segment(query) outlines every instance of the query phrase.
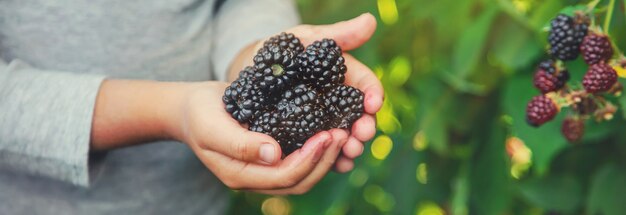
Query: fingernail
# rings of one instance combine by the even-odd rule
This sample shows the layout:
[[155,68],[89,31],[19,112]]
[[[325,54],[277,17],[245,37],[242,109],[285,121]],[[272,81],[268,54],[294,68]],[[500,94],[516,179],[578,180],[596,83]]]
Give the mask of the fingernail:
[[383,100],[378,95],[374,95],[370,94],[371,95],[368,95],[366,99],[368,104],[368,106],[373,107],[379,106],[378,105],[379,101]]
[[266,163],[271,164],[274,162],[275,158],[275,149],[273,145],[268,143],[263,143],[260,147],[259,152],[261,160]]

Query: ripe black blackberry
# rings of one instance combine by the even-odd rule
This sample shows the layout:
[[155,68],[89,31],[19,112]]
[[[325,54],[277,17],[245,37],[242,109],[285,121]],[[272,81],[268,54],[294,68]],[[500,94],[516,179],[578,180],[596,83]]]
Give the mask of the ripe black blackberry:
[[271,93],[276,93],[295,85],[299,78],[298,77],[300,67],[295,59],[294,53],[276,44],[271,44],[265,46],[258,51],[254,58],[255,68],[258,73],[260,73],[258,82],[261,89],[265,90]]
[[305,51],[298,55],[298,61],[302,68],[302,80],[322,90],[330,87],[336,84],[342,84],[345,80],[345,75],[347,68],[345,65],[345,60],[342,56],[340,51],[337,51],[338,47],[334,44],[334,40],[331,44],[331,40],[317,41],[312,45],[308,46]]
[[257,86],[252,83],[250,79],[244,78],[239,78],[226,88],[222,99],[225,105],[226,111],[232,115],[239,123],[248,123],[256,115],[263,111],[271,102],[268,96],[265,95]]
[[583,85],[586,91],[590,93],[600,93],[605,92],[612,88],[617,81],[617,74],[615,70],[608,64],[601,63],[590,66],[587,72],[584,76],[583,81]]
[[313,89],[305,85],[297,85],[294,89],[285,91],[281,100],[276,106],[280,123],[279,128],[280,132],[277,139],[281,145],[284,154],[288,154],[301,147],[307,139],[311,137],[318,132],[329,128],[327,121],[328,117],[321,101],[321,95]]
[[585,61],[588,65],[592,65],[600,63],[606,63],[613,55],[613,49],[611,45],[611,41],[607,35],[594,33],[589,33],[584,39],[580,47],[581,52]]
[[563,69],[558,69],[553,60],[547,60],[540,63],[535,74],[533,82],[535,87],[540,90],[543,94],[550,92],[557,91],[563,88],[570,77],[568,71]]
[[354,122],[362,116],[364,109],[363,105],[364,97],[363,93],[359,90],[350,86],[342,85],[336,85],[327,92],[324,99],[325,105],[328,111],[328,115],[330,116],[330,126],[338,128],[350,128]]
[[278,35],[272,37],[268,39],[268,40],[264,42],[264,46],[271,46],[269,45],[275,44],[296,54],[301,53],[304,49],[304,47],[300,41],[294,34],[282,32]]
[[326,123],[327,117],[321,103],[317,92],[303,85],[299,85],[292,90],[287,90],[283,95],[283,99],[276,105],[274,110],[264,113],[253,121],[248,130],[264,133],[273,137],[280,145],[283,153],[287,155],[300,148],[304,143],[308,139],[320,131],[325,130],[328,123]]
[[548,40],[550,47],[549,53],[554,57],[560,60],[566,61],[573,60],[579,55],[579,48],[588,30],[588,19],[583,15],[578,15],[574,18],[563,14],[560,14],[551,21],[551,28],[549,33]]
[[279,116],[277,111],[271,111],[269,112],[265,112],[253,120],[251,122],[248,130],[252,131],[266,134],[275,138],[280,136],[280,121]]
[[340,54],[342,53],[342,49],[338,46],[335,40],[331,39],[323,39],[320,41],[316,41],[311,44],[311,46],[312,46],[323,49],[330,49],[334,50],[338,53]]
[[544,95],[539,96],[535,96],[528,104],[526,109],[526,113],[527,117],[526,119],[528,124],[535,127],[538,127],[549,121],[553,119],[559,111],[558,107],[553,100]]
[[585,129],[585,125],[583,120],[579,118],[567,117],[562,123],[561,132],[564,137],[571,143],[573,143],[577,142],[581,140],[584,134]]

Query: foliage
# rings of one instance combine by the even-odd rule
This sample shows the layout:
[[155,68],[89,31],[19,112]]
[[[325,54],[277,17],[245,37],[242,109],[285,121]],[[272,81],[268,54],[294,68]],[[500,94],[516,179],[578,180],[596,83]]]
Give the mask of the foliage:
[[[536,64],[546,57],[546,26],[559,11],[570,13],[585,6],[589,1],[493,0],[385,0],[369,1],[299,0],[298,5],[305,23],[326,24],[354,17],[367,11],[378,17],[379,25],[376,34],[367,45],[349,52],[372,68],[385,85],[386,97],[384,107],[377,116],[379,130],[376,139],[367,145],[363,156],[356,161],[355,170],[347,174],[331,173],[310,192],[301,196],[279,197],[240,192],[235,193],[231,214],[485,214],[619,214],[626,210],[623,195],[626,190],[626,137],[624,116],[617,116],[608,123],[588,123],[585,138],[580,144],[568,144],[560,134],[560,121],[564,116],[539,128],[532,128],[525,123],[525,103],[539,93],[532,85],[532,77]],[[604,22],[607,11],[612,11],[610,34],[612,38],[626,38],[624,1],[615,2],[615,7],[608,7],[611,0],[602,0],[596,7],[597,20]],[[580,80],[587,67],[580,58],[567,65],[574,80]],[[626,47],[626,41],[613,39],[618,47]],[[618,103],[626,104],[626,96],[621,96]]]

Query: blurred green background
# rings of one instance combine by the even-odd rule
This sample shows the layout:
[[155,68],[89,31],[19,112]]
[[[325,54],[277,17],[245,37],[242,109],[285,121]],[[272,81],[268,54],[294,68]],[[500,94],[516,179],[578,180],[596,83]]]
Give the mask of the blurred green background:
[[[304,24],[326,24],[351,18],[365,12],[373,13],[380,23],[375,36],[365,46],[349,52],[372,68],[384,84],[386,95],[384,106],[378,116],[378,132],[376,138],[366,145],[364,155],[356,161],[355,170],[346,174],[331,173],[306,195],[283,197],[234,191],[231,214],[417,214],[422,215],[457,214],[626,214],[626,131],[623,108],[611,121],[602,123],[588,122],[584,140],[578,144],[569,144],[560,134],[560,123],[565,114],[561,113],[556,120],[538,128],[529,127],[525,121],[526,102],[539,93],[532,85],[532,76],[537,63],[546,58],[548,22],[561,11],[573,11],[572,6],[585,5],[590,1],[536,0],[298,0],[298,4]],[[607,12],[613,8],[610,33],[618,47],[626,48],[626,40],[618,41],[626,36],[624,9],[625,0],[614,1],[614,8],[608,6],[612,0],[601,0],[596,8],[596,22],[603,23]],[[566,64],[575,82],[581,78],[588,67],[580,59]],[[623,96],[615,99],[616,103],[626,104]]]

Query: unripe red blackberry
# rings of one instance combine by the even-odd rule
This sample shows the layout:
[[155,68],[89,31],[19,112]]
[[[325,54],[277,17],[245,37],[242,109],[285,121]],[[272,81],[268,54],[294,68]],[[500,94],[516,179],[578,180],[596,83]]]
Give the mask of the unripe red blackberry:
[[562,14],[560,14],[551,21],[551,27],[548,39],[550,46],[549,54],[560,60],[565,61],[574,60],[578,56],[580,45],[588,30],[588,24],[587,20],[583,15],[579,15],[575,18]]
[[583,85],[586,91],[590,93],[598,93],[605,92],[611,88],[617,81],[617,74],[615,70],[608,64],[601,63],[590,66],[588,70],[583,79]]
[[539,96],[535,96],[528,104],[526,109],[527,121],[528,124],[535,127],[538,127],[549,121],[553,119],[559,111],[559,108],[553,100],[544,95]]
[[540,90],[543,94],[550,92],[557,91],[563,88],[570,77],[568,70],[562,70],[558,69],[553,60],[546,60],[539,65],[535,74],[533,82],[535,87]]
[[580,47],[581,52],[585,61],[588,65],[592,65],[600,63],[606,63],[613,55],[613,49],[611,45],[611,42],[608,36],[603,34],[589,33],[584,39]]
[[585,125],[583,120],[579,118],[575,118],[569,117],[562,122],[561,131],[562,135],[570,142],[572,143],[577,142],[581,140],[584,134],[585,129]]

